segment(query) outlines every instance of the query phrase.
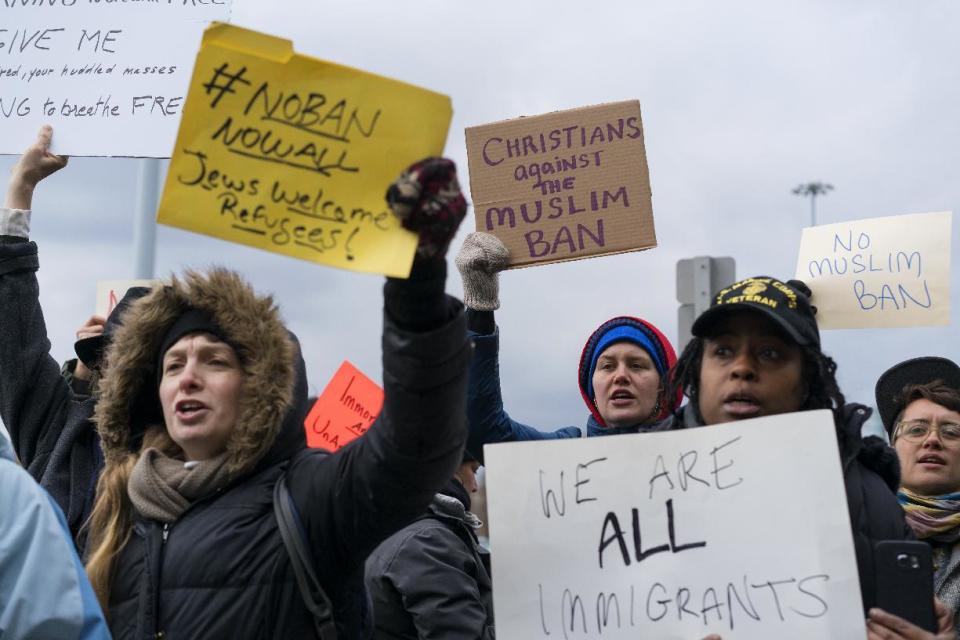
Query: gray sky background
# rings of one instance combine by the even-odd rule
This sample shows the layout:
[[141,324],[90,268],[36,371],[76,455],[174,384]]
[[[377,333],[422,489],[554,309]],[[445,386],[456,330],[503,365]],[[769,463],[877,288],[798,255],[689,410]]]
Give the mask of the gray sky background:
[[[464,187],[468,188],[464,127],[512,117],[625,99],[641,100],[659,248],[646,252],[519,270],[501,278],[502,379],[507,408],[516,419],[544,428],[583,423],[586,413],[576,386],[576,367],[584,339],[603,320],[622,313],[645,317],[676,338],[675,262],[696,255],[734,255],[738,277],[764,274],[786,279],[793,275],[801,228],[808,223],[808,202],[789,193],[800,181],[825,180],[837,189],[817,203],[819,223],[895,214],[960,209],[960,39],[960,5],[953,0],[851,2],[847,1],[601,1],[368,2],[332,3],[309,0],[233,0],[233,23],[293,39],[298,51],[420,85],[452,96],[455,111],[445,153],[458,162]],[[41,248],[41,295],[55,358],[70,358],[75,330],[93,311],[96,280],[133,277],[132,224],[139,160],[74,158],[67,169],[45,183],[35,198],[33,236]],[[319,392],[345,357],[379,380],[380,277],[343,272],[161,226],[158,233],[157,275],[217,262],[243,271],[259,290],[274,292],[288,323],[303,342],[313,392]],[[838,360],[841,386],[849,399],[871,403],[875,379],[886,367],[911,356],[936,354],[960,360],[957,320],[950,327],[824,332],[824,349]],[[448,291],[459,296],[461,281],[452,265]],[[7,170],[15,158],[0,156],[0,170]],[[960,262],[953,260],[953,282],[960,282]],[[454,244],[474,227],[471,215]],[[951,301],[956,316],[960,299],[955,285]],[[960,233],[954,224],[952,246],[960,246]]]

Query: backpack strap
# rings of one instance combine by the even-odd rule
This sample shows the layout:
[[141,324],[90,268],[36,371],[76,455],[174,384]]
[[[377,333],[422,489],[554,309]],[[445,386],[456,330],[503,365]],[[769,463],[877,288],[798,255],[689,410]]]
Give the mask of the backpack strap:
[[314,627],[320,640],[337,640],[337,634],[333,618],[333,607],[314,571],[312,555],[307,544],[295,506],[289,492],[285,474],[278,479],[274,489],[273,502],[280,533],[290,558],[298,586],[304,602],[314,619]]

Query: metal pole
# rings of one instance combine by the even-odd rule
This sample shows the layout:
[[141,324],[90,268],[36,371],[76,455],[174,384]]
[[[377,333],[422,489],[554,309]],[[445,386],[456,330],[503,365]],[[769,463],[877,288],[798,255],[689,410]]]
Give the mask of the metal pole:
[[816,215],[815,202],[816,194],[812,192],[811,197],[811,227],[816,227]]
[[160,159],[141,159],[139,169],[137,192],[138,207],[134,223],[134,279],[150,279],[154,278],[156,233],[155,215],[159,200],[159,187]]

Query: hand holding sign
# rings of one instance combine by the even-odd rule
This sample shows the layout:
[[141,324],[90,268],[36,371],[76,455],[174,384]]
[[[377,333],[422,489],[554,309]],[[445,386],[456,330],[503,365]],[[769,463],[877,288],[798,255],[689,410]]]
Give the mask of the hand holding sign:
[[32,204],[32,195],[37,185],[45,178],[66,166],[69,158],[50,153],[49,149],[52,141],[53,129],[48,125],[44,125],[40,129],[34,142],[30,147],[26,149],[12,169],[12,173],[8,186],[5,206],[14,209],[30,209]]
[[443,258],[451,241],[466,213],[466,202],[462,194],[456,174],[456,165],[446,158],[428,158],[408,167],[388,189],[386,197],[392,212],[401,220],[403,227],[418,234],[417,255],[426,258]]
[[510,256],[509,251],[499,238],[491,234],[475,231],[467,236],[455,260],[463,281],[464,294],[463,301],[466,307],[480,311],[491,311],[500,307],[498,273],[507,267]]

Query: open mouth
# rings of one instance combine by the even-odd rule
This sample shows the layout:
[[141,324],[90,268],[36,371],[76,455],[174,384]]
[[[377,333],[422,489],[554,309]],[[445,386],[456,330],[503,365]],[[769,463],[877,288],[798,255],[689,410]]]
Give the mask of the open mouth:
[[945,466],[947,463],[945,459],[938,455],[934,454],[925,454],[917,459],[918,464],[940,466]]
[[743,391],[738,391],[725,396],[723,400],[723,409],[729,415],[742,418],[756,415],[761,411],[762,407],[757,397],[750,393]]
[[183,400],[176,403],[175,410],[178,416],[183,420],[188,421],[197,417],[204,411],[209,408],[201,402],[193,400]]
[[609,400],[616,406],[626,405],[634,401],[635,397],[633,394],[625,390],[617,390],[612,393]]

